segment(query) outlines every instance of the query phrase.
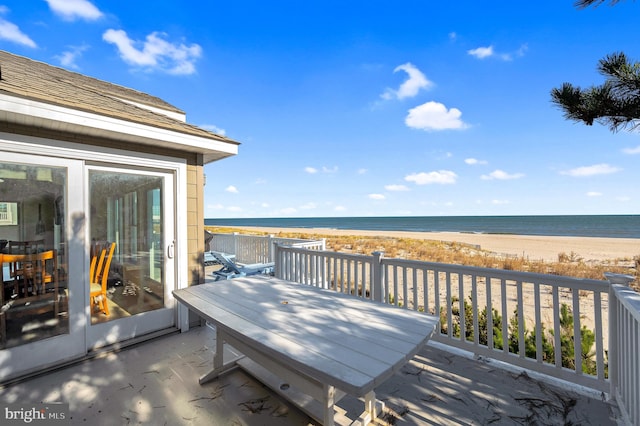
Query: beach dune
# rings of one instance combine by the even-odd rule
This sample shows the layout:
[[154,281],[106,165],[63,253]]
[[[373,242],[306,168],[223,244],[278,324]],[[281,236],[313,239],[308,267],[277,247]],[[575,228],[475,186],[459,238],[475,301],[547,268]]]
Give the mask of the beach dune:
[[451,232],[426,232],[363,230],[316,228],[288,228],[248,227],[244,226],[237,228],[255,232],[265,232],[276,236],[279,232],[288,233],[300,233],[314,235],[339,236],[352,235],[375,237],[386,237],[419,239],[462,243],[476,245],[485,250],[500,254],[505,254],[523,257],[532,260],[558,261],[558,256],[562,253],[589,261],[603,262],[617,260],[633,260],[635,256],[640,256],[640,239],[624,238],[578,237],[556,236],[542,236],[499,234],[482,234]]

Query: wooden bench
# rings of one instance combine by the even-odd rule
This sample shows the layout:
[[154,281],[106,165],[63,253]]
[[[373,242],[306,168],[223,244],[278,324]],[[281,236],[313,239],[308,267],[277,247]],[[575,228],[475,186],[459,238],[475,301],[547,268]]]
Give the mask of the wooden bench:
[[[374,389],[389,378],[407,363],[431,337],[438,323],[436,317],[383,304],[364,300],[348,295],[264,276],[252,276],[194,286],[172,292],[176,299],[216,328],[216,349],[213,359],[213,370],[200,379],[201,385],[238,366],[246,370],[275,391],[293,402],[313,418],[325,425],[342,424],[368,424],[374,420],[384,405],[375,399]],[[363,413],[354,421],[336,415],[335,404],[346,394],[361,398],[365,405]],[[236,353],[231,359],[225,359],[225,353]],[[236,351],[224,350],[228,344]]]

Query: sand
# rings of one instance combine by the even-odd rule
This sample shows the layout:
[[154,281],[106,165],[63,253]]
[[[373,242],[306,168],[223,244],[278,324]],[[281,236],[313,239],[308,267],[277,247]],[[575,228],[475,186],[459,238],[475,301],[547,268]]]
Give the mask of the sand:
[[479,234],[451,232],[372,231],[366,230],[344,230],[320,228],[280,228],[258,227],[241,227],[247,231],[264,232],[275,235],[281,232],[285,232],[335,236],[340,235],[355,235],[421,239],[463,243],[477,245],[482,249],[501,254],[520,256],[533,260],[557,261],[559,253],[564,253],[588,261],[633,260],[635,256],[640,256],[640,239],[624,238],[576,237]]

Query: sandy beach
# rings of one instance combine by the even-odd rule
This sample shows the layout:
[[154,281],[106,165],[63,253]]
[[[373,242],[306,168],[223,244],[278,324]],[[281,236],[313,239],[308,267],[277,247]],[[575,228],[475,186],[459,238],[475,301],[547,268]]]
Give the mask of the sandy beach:
[[640,239],[620,238],[538,236],[487,234],[477,234],[450,232],[426,232],[351,230],[316,228],[280,228],[258,227],[240,227],[250,232],[265,232],[276,236],[279,232],[334,236],[343,235],[357,235],[375,237],[385,237],[406,238],[465,243],[480,246],[481,249],[501,254],[520,256],[534,260],[557,261],[559,253],[564,253],[568,255],[572,253],[586,261],[608,261],[621,259],[631,261],[635,257],[640,255]]

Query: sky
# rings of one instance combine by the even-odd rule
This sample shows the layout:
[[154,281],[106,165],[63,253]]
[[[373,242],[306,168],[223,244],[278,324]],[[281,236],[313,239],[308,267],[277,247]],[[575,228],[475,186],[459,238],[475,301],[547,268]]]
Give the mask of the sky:
[[157,96],[185,111],[189,122],[240,142],[239,155],[206,165],[205,218],[602,214],[640,214],[640,132],[612,131],[605,125],[588,126],[567,120],[551,100],[550,91],[566,82],[586,88],[605,81],[596,69],[599,59],[622,50],[632,61],[640,61],[639,27],[640,3],[630,0],[578,10],[571,0],[459,2],[415,1],[266,1],[113,0],[0,0],[0,49]]

